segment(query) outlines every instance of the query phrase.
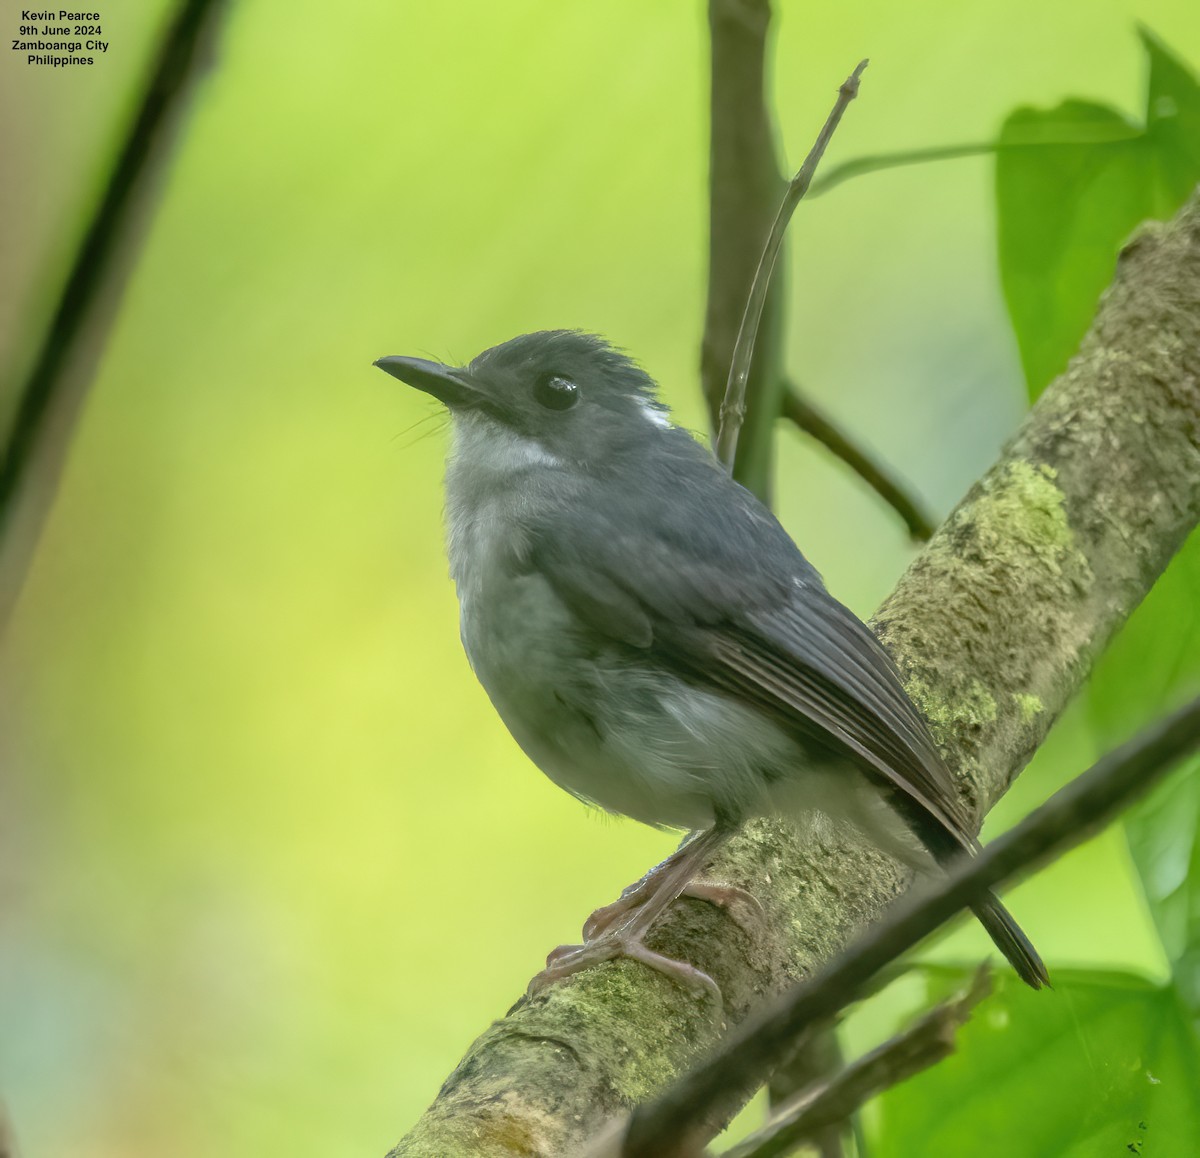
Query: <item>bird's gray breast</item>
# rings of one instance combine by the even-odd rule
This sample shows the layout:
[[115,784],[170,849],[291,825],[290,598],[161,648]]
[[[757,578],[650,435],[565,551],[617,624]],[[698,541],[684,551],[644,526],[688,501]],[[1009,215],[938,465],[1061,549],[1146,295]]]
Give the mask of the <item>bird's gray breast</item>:
[[629,782],[639,778],[611,750],[610,738],[622,701],[630,695],[620,674],[628,665],[601,640],[589,637],[546,578],[530,565],[531,530],[550,505],[563,502],[572,482],[555,459],[538,444],[478,415],[468,415],[455,421],[454,443],[446,478],[448,555],[459,599],[461,639],[475,674],[515,739],[542,771],[573,794],[653,823],[664,822],[642,798],[647,791]]
[[696,829],[711,824],[718,814],[736,817],[774,811],[768,773],[796,764],[795,742],[753,708],[721,694],[693,686],[655,662],[650,651],[610,635],[577,616],[531,560],[532,532],[556,504],[574,503],[573,517],[587,518],[587,496],[577,493],[584,484],[538,445],[477,415],[456,420],[455,443],[447,474],[448,551],[460,603],[460,635],[474,671],[514,738],[542,771],[563,788],[606,809],[654,824]]

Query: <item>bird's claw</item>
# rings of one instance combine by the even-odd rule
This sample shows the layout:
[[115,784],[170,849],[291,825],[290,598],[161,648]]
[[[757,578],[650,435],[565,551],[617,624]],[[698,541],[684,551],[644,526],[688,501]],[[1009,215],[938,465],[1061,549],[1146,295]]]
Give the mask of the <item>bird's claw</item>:
[[533,997],[555,982],[600,963],[622,957],[638,961],[659,972],[701,997],[706,997],[720,1003],[723,997],[715,981],[706,973],[689,963],[668,957],[651,950],[638,938],[625,935],[619,931],[604,934],[582,945],[560,945],[548,955],[546,967],[531,980],[526,995]]
[[[765,918],[765,912],[761,904],[753,894],[735,886],[700,880],[688,882],[679,895],[706,901],[729,912],[736,923],[746,929],[748,923],[732,910],[740,906],[747,910],[753,920],[760,921]],[[625,889],[617,900],[594,911],[583,925],[583,936],[586,944],[596,940],[619,920],[647,901],[654,890],[649,876]]]

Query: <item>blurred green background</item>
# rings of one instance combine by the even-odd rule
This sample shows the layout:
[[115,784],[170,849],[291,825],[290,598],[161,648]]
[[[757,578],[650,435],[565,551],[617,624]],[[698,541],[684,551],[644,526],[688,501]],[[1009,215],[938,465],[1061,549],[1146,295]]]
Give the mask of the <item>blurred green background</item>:
[[[513,1002],[550,947],[576,937],[583,918],[673,847],[673,837],[593,815],[541,778],[508,737],[462,658],[439,530],[444,436],[435,406],[369,365],[393,352],[460,361],[519,332],[566,325],[600,331],[641,359],[685,424],[703,426],[697,367],[705,282],[708,60],[704,5],[694,0],[433,5],[236,3],[166,179],[164,197],[95,382],[58,500],[0,659],[0,1088],[27,1156],[380,1155],[409,1127],[476,1034]],[[977,158],[868,176],[801,207],[792,229],[789,364],[811,393],[910,481],[940,517],[989,463],[1025,408],[1025,390],[996,275],[991,160]],[[1200,7],[1190,0],[815,5],[779,2],[772,88],[788,163],[799,163],[847,71],[865,54],[872,63],[827,159],[990,138],[1013,106],[1081,95],[1137,111],[1144,83],[1137,19],[1194,62],[1200,57]],[[24,365],[125,121],[165,5],[106,0],[100,15],[112,48],[92,69],[46,71],[9,52],[0,69],[0,338],[5,368]],[[1013,892],[1011,905],[1051,966],[1118,967],[1160,979],[1167,968],[1119,833],[1108,833]],[[819,449],[781,428],[777,496],[784,521],[839,597],[868,616],[913,555],[899,521]],[[1082,711],[1071,711],[992,820],[992,831],[1021,815],[1096,754]],[[942,961],[974,961],[990,951],[983,933],[965,925],[925,954]]]

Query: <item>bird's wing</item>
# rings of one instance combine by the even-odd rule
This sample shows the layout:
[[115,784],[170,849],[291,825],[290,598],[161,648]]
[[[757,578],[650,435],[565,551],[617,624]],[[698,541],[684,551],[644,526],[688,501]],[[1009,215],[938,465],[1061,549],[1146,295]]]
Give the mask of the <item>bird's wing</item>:
[[934,818],[964,847],[971,844],[969,823],[950,774],[923,721],[904,690],[892,661],[870,629],[823,590],[794,597],[783,607],[750,612],[745,621],[695,633],[685,633],[684,649],[698,655],[711,654],[716,681],[733,693],[754,700],[776,718],[813,734],[864,764]]
[[707,512],[705,525],[679,526],[677,507],[668,525],[647,525],[647,508],[672,510],[661,502],[613,504],[585,519],[549,518],[531,534],[530,564],[543,574],[561,599],[599,636],[656,653],[696,681],[755,703],[784,726],[841,751],[897,789],[960,845],[971,845],[970,825],[948,770],[882,645],[862,622],[826,592],[819,577],[770,514],[739,487],[734,505],[726,489],[717,502],[679,505]]

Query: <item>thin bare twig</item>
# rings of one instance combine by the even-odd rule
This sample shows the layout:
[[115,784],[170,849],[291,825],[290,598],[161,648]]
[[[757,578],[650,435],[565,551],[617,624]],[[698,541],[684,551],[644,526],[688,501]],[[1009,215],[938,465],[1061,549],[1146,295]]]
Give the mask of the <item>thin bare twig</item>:
[[[846,1067],[835,1020],[812,1028],[803,1038],[792,1054],[773,1072],[767,1085],[769,1116],[772,1120],[793,1103],[801,1091],[821,1088]],[[844,1128],[840,1121],[815,1131],[808,1140],[814,1158],[845,1158]]]
[[1025,149],[1056,148],[1071,145],[1099,145],[1129,142],[1146,136],[1146,129],[1133,127],[1126,130],[1114,130],[1106,126],[1093,128],[1071,126],[1071,130],[1053,138],[1041,138],[1024,141],[1017,139],[930,147],[864,156],[850,160],[834,167],[821,177],[813,181],[808,194],[809,199],[817,198],[855,177],[914,165]]
[[[708,286],[701,354],[701,378],[712,432],[715,437],[742,315],[754,280],[756,266],[786,185],[776,152],[774,129],[764,90],[771,9],[768,0],[709,0],[708,11],[711,44]],[[774,426],[779,412],[783,353],[783,277],[773,277],[747,382],[746,413],[733,472],[735,478],[769,503]]]
[[1179,758],[1200,745],[1200,697],[1097,762],[1021,822],[927,891],[905,895],[882,920],[833,961],[741,1025],[716,1055],[686,1075],[659,1098],[633,1111],[620,1152],[623,1158],[673,1158],[696,1153],[749,1091],[757,1088],[809,1027],[854,1000],[874,975],[992,887],[1058,855],[1095,834],[1120,811],[1158,782]]
[[[710,0],[711,82],[709,273],[701,363],[702,384],[714,436],[718,428],[738,335],[754,281],[756,267],[787,184],[780,172],[770,114],[764,95],[765,60],[771,12],[768,0]],[[782,262],[777,259],[749,365],[733,477],[769,502],[774,424],[781,414],[795,422],[865,479],[885,501],[894,505],[915,540],[928,539],[929,519],[887,469],[845,434],[789,393],[783,368]],[[903,163],[890,157],[863,159],[860,165]],[[814,178],[808,197],[829,181]]]
[[783,402],[783,415],[796,426],[822,444],[856,473],[899,514],[914,541],[923,542],[931,538],[936,525],[917,499],[908,493],[883,465],[875,461],[849,438],[837,425],[807,400],[792,383],[788,383]]
[[800,1092],[774,1114],[771,1121],[730,1150],[723,1152],[719,1158],[783,1158],[831,1127],[840,1127],[871,1098],[928,1068],[955,1052],[955,1033],[969,1019],[974,1007],[992,991],[990,973],[986,963],[977,971],[969,987],[931,1009],[898,1034],[849,1065],[822,1084]]
[[162,39],[134,119],[70,269],[54,313],[20,393],[15,416],[0,459],[0,631],[6,622],[21,588],[43,524],[53,502],[75,422],[99,358],[149,213],[153,178],[162,169],[188,96],[209,55],[205,50],[214,39],[225,0],[183,0]]
[[[711,55],[708,284],[701,355],[701,381],[714,437],[742,316],[753,282],[757,262],[787,183],[780,169],[771,112],[764,91],[771,16],[770,0],[708,0]],[[732,476],[769,504],[776,425],[784,396],[783,354],[785,278],[772,277],[747,381],[745,411]],[[772,1096],[786,1099],[796,1089],[832,1071],[822,1045],[837,1047],[836,1035],[827,1033],[810,1041],[789,1067],[781,1067],[772,1080]],[[842,1158],[840,1139],[834,1133],[822,1148],[820,1158]]]
[[796,207],[807,191],[826,148],[848,105],[857,96],[861,74],[869,62],[863,60],[841,86],[833,108],[806,159],[789,184],[763,250],[739,331],[724,400],[721,407],[716,449],[717,458],[732,471],[740,428],[745,415],[745,397],[754,345],[772,275],[787,226]]
[[813,182],[808,195],[811,200],[822,196],[849,180],[867,174],[927,163],[995,153],[999,147],[997,141],[968,144],[930,147],[880,154],[874,154],[852,159],[833,167],[829,171]]

